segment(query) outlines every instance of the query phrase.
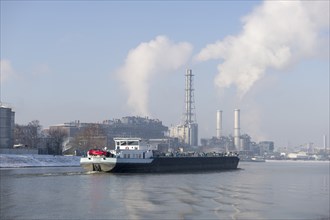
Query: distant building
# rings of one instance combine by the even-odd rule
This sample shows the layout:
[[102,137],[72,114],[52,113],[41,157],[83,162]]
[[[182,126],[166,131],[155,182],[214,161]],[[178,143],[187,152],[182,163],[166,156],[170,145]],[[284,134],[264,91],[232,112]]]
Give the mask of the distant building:
[[69,138],[70,137],[74,137],[82,126],[85,126],[80,124],[80,121],[73,121],[75,122],[63,123],[65,124],[54,125],[49,127],[49,130],[58,129],[60,129],[66,132]]
[[137,137],[145,139],[155,139],[164,138],[165,132],[169,129],[163,125],[161,120],[155,119],[151,119],[147,117],[129,116],[121,119],[108,120],[104,121],[102,125],[108,137],[112,141],[112,137]]
[[190,146],[197,146],[198,144],[198,124],[196,123],[189,123],[187,124],[179,125],[169,128],[169,136],[173,138],[178,138],[180,142],[184,143]]
[[271,153],[273,153],[274,149],[274,142],[272,141],[262,141],[260,142],[259,143],[260,155],[264,155],[266,152],[266,154]]
[[14,142],[13,143],[14,137],[15,117],[15,113],[10,107],[6,107],[6,106],[0,103],[0,148],[13,148]]
[[240,142],[241,150],[244,151],[250,151],[252,150],[251,143],[251,138],[248,134],[244,134],[240,136],[240,140],[241,144]]
[[234,137],[230,136],[222,136],[219,138],[215,137],[209,138],[211,139],[203,138],[201,140],[201,145],[204,151],[210,151],[223,152],[234,151],[235,149],[234,141]]
[[118,137],[136,137],[144,139],[163,139],[165,132],[169,129],[163,125],[161,121],[157,119],[151,119],[144,117],[128,116],[121,119],[106,120],[102,123],[82,123],[78,121],[66,123],[59,125],[50,126],[49,130],[57,128],[65,130],[68,135],[67,140],[72,140],[78,133],[83,131],[86,127],[92,127],[100,129],[102,132],[96,136],[93,133],[93,138],[94,140],[98,139],[101,144],[105,147],[111,148],[114,147],[114,143],[113,138]]

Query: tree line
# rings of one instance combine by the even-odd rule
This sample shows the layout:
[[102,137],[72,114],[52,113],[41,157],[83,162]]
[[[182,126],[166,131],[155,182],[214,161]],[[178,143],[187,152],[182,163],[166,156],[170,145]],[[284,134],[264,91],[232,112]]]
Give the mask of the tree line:
[[55,126],[48,129],[43,129],[39,121],[38,120],[34,120],[25,125],[15,124],[14,131],[14,147],[34,148],[38,149],[39,153],[43,154],[47,154],[62,155],[64,151],[68,151],[65,153],[72,154],[78,151],[82,153],[85,152],[91,148],[102,148],[107,146],[107,137],[106,133],[104,129],[101,125],[97,124],[90,124],[86,126],[79,129],[77,133],[73,137],[69,136],[69,132],[66,128],[61,126],[57,127]]

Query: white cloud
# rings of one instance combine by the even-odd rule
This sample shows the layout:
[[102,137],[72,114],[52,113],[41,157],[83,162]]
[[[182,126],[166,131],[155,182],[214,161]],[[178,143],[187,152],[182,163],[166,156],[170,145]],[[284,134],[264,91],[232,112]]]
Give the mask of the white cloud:
[[224,39],[213,44],[210,44],[203,48],[195,58],[199,61],[206,61],[212,59],[218,59],[224,61],[218,65],[218,73],[215,79],[216,86],[220,88],[226,88],[235,85],[238,89],[238,93],[240,97],[244,96],[250,89],[256,81],[263,77],[268,68],[282,69],[293,63],[298,61],[304,58],[317,55],[322,47],[321,43],[329,37],[329,1],[266,1],[250,14],[243,18],[243,29],[241,33],[236,36],[229,36]]
[[188,42],[173,43],[165,36],[157,36],[155,39],[148,42],[143,42],[135,48],[129,51],[125,63],[117,72],[118,76],[121,81],[123,86],[128,93],[128,99],[127,103],[131,108],[133,114],[144,116],[151,116],[148,108],[149,88],[152,77],[161,74],[168,73],[179,68],[185,64],[186,64],[190,57],[192,51],[192,47]]
[[6,59],[2,59],[4,60],[0,60],[0,64],[1,78],[1,82],[4,82],[15,75],[15,72],[11,64],[11,61]]

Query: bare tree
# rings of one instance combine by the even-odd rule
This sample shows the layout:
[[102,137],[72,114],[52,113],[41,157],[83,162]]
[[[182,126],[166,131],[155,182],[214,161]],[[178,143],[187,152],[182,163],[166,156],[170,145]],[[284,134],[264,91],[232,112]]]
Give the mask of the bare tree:
[[27,147],[37,148],[40,141],[41,134],[41,130],[42,126],[41,126],[39,121],[38,120],[34,120],[30,122],[29,121],[28,125],[20,125],[16,124],[14,130],[14,136],[15,140],[14,143],[17,144],[22,144]]
[[14,144],[24,144],[24,146],[26,142],[25,137],[26,135],[24,133],[24,127],[22,125],[16,124],[15,124],[14,131]]
[[107,142],[107,137],[103,128],[98,124],[91,124],[83,128],[82,128],[80,132],[79,131],[72,141],[72,145],[76,146],[77,149],[81,151],[86,151],[90,149],[91,148],[98,148],[100,149],[106,146]]
[[28,129],[28,135],[31,143],[31,147],[37,148],[38,144],[40,141],[41,130],[42,126],[41,126],[39,121],[37,120],[33,120],[27,125]]
[[51,129],[50,129],[48,133],[50,139],[49,142],[49,153],[60,155],[62,154],[62,148],[63,148],[62,144],[64,140],[68,135],[68,133],[65,129],[56,127]]

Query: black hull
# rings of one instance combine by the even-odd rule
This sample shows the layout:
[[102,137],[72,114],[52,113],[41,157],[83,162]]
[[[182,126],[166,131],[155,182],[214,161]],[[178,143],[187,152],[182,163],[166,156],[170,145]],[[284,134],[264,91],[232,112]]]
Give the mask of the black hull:
[[154,158],[151,163],[118,163],[108,172],[115,173],[166,173],[199,172],[220,171],[237,169],[239,161],[239,157],[161,157],[157,158]]

